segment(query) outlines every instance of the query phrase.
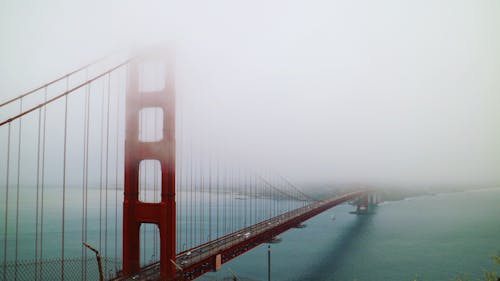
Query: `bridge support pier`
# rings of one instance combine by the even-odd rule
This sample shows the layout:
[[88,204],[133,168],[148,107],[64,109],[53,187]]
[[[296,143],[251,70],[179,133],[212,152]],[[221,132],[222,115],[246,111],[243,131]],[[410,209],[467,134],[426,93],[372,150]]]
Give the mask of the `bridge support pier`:
[[356,207],[356,213],[360,214],[361,213],[367,213],[369,208],[369,200],[367,195],[365,195],[361,198],[359,198]]
[[[160,275],[162,280],[174,280],[176,276],[175,265],[170,261],[175,261],[176,255],[176,213],[175,190],[175,95],[173,65],[169,60],[162,55],[157,53],[132,60],[128,70],[128,82],[126,104],[125,170],[124,175],[123,230],[123,275],[128,276],[138,273],[140,268],[140,227],[144,222],[158,225],[160,236]],[[161,168],[161,201],[157,203],[143,202],[139,200],[139,173],[140,163],[144,160],[159,160]],[[144,140],[144,132],[145,128],[141,128],[141,111],[148,108],[159,108],[162,112],[162,137],[158,140]],[[141,80],[140,70],[145,66],[145,62],[156,64],[161,61],[163,66],[156,70],[163,71],[163,84],[158,88],[144,87],[145,82]]]
[[372,211],[373,208],[378,204],[378,200],[375,192],[374,194],[366,194],[356,200],[356,211],[351,213],[360,214],[366,214]]

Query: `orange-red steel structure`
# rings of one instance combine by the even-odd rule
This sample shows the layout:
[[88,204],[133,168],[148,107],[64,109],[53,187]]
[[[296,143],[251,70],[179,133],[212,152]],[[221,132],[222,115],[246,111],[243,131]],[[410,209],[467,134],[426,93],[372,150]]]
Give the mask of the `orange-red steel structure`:
[[[122,269],[114,264],[114,271],[104,269],[105,278],[118,278],[114,280],[192,280],[208,272],[220,269],[221,265],[261,244],[271,241],[279,234],[300,225],[315,215],[344,202],[350,202],[357,206],[356,214],[369,214],[369,207],[376,201],[371,194],[374,190],[362,189],[324,200],[317,200],[305,194],[284,179],[277,183],[262,177],[255,177],[239,173],[240,181],[233,169],[228,171],[223,169],[219,181],[219,162],[214,173],[208,172],[208,191],[203,187],[207,182],[201,168],[203,161],[193,161],[193,153],[191,148],[189,165],[190,171],[189,189],[184,194],[187,207],[183,216],[194,222],[182,224],[182,207],[176,215],[176,172],[175,83],[172,57],[155,51],[125,61],[70,88],[69,77],[85,68],[88,73],[88,65],[16,98],[0,104],[1,107],[14,102],[19,102],[19,112],[15,112],[12,117],[0,122],[0,127],[5,126],[7,134],[5,195],[3,242],[3,262],[0,273],[4,280],[15,280],[20,272],[18,254],[21,250],[18,229],[19,219],[22,142],[21,117],[38,111],[37,168],[35,230],[35,268],[33,278],[22,278],[32,280],[43,280],[45,259],[43,252],[44,218],[45,163],[52,163],[46,154],[45,132],[51,123],[46,119],[48,105],[64,98],[64,125],[62,179],[61,238],[61,264],[59,273],[63,281],[68,275],[65,264],[72,261],[67,254],[68,241],[64,239],[66,231],[66,187],[70,181],[66,179],[66,170],[75,171],[65,155],[70,151],[67,120],[76,120],[79,116],[68,118],[68,100],[72,105],[82,101],[84,120],[84,134],[82,159],[81,234],[82,241],[98,241],[104,260],[112,255],[107,255],[109,240],[114,241],[114,261],[118,261],[118,234],[119,186],[118,173],[120,152],[120,96],[123,91],[123,70],[127,67],[125,144],[124,151],[124,175]],[[108,203],[108,167],[110,136],[110,120],[117,125],[113,129],[116,140],[115,171],[114,230],[108,235],[108,210],[112,205]],[[99,218],[92,219],[88,217],[89,179],[95,178],[89,170],[89,158],[100,159],[100,176],[99,198]],[[89,131],[94,120],[89,118],[97,111],[90,108],[94,101],[90,90],[102,87],[101,98],[100,135],[102,149],[98,151],[89,150]],[[145,173],[141,175],[141,162],[150,160],[158,161],[160,165],[161,197],[158,202],[156,195],[157,171],[154,172],[154,202],[146,202],[147,183]],[[144,244],[148,237],[141,229],[142,224],[155,224],[159,231],[159,260],[156,246],[157,236],[153,236],[154,259],[145,262]],[[23,107],[23,98],[41,89],[38,105],[27,108]],[[15,214],[9,217],[9,191],[10,186],[17,187]],[[13,249],[8,252],[9,218],[15,221],[16,226]],[[48,95],[47,87],[59,81],[65,82],[66,86],[62,93]],[[81,268],[82,280],[93,279],[88,275],[86,254],[82,250]],[[87,221],[99,223],[99,229],[93,239],[87,227]],[[8,271],[7,255],[13,251],[15,256],[12,273]],[[152,124],[154,128],[154,136],[150,139],[147,128],[151,129]],[[153,125],[147,117],[152,111],[154,115]],[[185,230],[184,234],[175,230],[179,216],[179,230]],[[110,111],[109,105],[116,101],[116,109]],[[178,189],[179,202],[182,202],[182,189]],[[286,187],[293,187],[288,192],[283,190],[283,180]],[[144,73],[152,65],[154,73]],[[211,218],[216,221],[212,232]],[[203,200],[207,196],[209,202],[204,206]],[[208,232],[203,229],[203,224],[208,224]],[[18,173],[9,172],[9,165]],[[200,165],[199,169],[193,170],[194,165]],[[217,197],[215,202],[211,200],[212,195]],[[45,275],[52,279],[55,274]],[[196,173],[199,182],[192,176]],[[111,119],[110,112],[117,117]],[[181,136],[178,147],[182,147]],[[179,164],[183,163],[180,154]],[[178,254],[176,247],[182,250]],[[79,101],[77,93],[81,94]]]
[[[175,265],[171,262],[176,256],[176,213],[175,190],[175,96],[173,62],[161,55],[148,55],[148,57],[139,57],[131,61],[129,66],[126,108],[125,168],[124,179],[123,226],[123,273],[130,276],[140,271],[140,226],[144,223],[156,224],[159,228],[160,238],[160,274],[162,280],[172,280],[175,275]],[[142,160],[159,160],[161,167],[161,201],[157,203],[140,202],[139,197],[139,168]],[[163,113],[162,139],[155,141],[143,141],[139,137],[141,123],[139,122],[141,111],[147,108],[160,108]],[[141,65],[151,59],[156,64],[159,60],[159,56],[164,64],[163,83],[162,88],[148,91],[141,89],[140,72]]]

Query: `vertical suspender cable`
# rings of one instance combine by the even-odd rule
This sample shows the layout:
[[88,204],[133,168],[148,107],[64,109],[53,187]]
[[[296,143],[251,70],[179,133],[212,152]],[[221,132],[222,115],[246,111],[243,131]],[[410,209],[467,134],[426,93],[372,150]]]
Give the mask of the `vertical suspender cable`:
[[220,226],[221,230],[221,236],[223,236],[226,232],[226,222],[227,212],[226,191],[226,166],[223,162],[222,166],[220,178],[221,182],[220,184],[222,200],[221,206],[222,210]]
[[[182,169],[182,165],[181,154],[182,148],[181,146],[182,142],[179,137],[178,139],[179,133],[176,137],[176,149],[175,153],[176,157],[176,188],[175,192],[176,196],[176,233],[176,253],[178,253],[181,248],[182,232],[182,209],[180,188],[182,181],[182,175],[181,173]],[[176,122],[181,123],[181,119],[176,111]],[[178,108],[179,101],[177,99],[175,107]],[[179,128],[176,123],[176,128]],[[180,132],[180,130],[177,131]]]
[[234,224],[235,218],[235,208],[234,204],[235,194],[235,187],[234,189],[235,183],[235,179],[234,162],[231,168],[231,176],[230,180],[231,188],[231,227],[230,231],[233,232],[234,232],[235,228],[235,222]]
[[[275,203],[275,216],[279,215],[281,213],[280,208],[281,200],[282,200],[281,196],[278,191],[279,190],[275,190],[274,193],[275,193],[275,197],[276,199],[274,203]],[[277,186],[277,183],[274,183],[275,186]]]
[[[103,159],[104,137],[104,119],[105,97],[104,92],[101,96],[101,112],[100,116],[101,120],[100,135],[100,145],[99,143],[100,151],[99,176],[99,249],[102,249],[102,203],[103,181],[103,163],[104,159]],[[103,88],[102,86],[103,93],[104,91],[104,80],[102,80]]]
[[247,171],[243,171],[244,184],[243,187],[244,189],[242,193],[244,201],[243,200],[244,206],[244,225],[245,227],[249,225],[251,225],[250,219],[250,215],[249,206],[248,207],[249,202],[246,201],[248,201],[250,197],[248,196],[249,194],[249,187],[250,189],[249,180],[249,175]]
[[[274,189],[272,187],[272,183],[269,187],[269,191],[271,194],[271,216],[270,218],[274,217],[276,214],[276,201],[277,203],[276,193]],[[272,180],[269,178],[269,170],[267,173],[267,179],[268,181]]]
[[178,225],[177,232],[178,230],[177,238],[178,236],[177,244],[178,242],[177,248],[177,252],[182,251],[183,241],[183,236],[182,238],[183,230],[183,208],[185,204],[183,202],[183,190],[181,190],[183,186],[183,169],[184,162],[183,155],[183,151],[184,147],[183,140],[183,130],[182,132],[183,127],[182,122],[183,122],[183,118],[182,114],[179,114],[179,123],[181,124],[180,128],[179,141],[179,145],[178,150],[176,149],[179,153],[178,161],[179,165],[175,166],[180,170],[176,174],[176,178],[178,174],[179,181],[176,181],[178,189],[177,194],[179,199],[177,205],[179,210],[177,220]]
[[261,206],[262,199],[261,194],[259,181],[257,180],[257,176],[258,175],[254,174],[255,193],[256,195],[255,210],[255,214],[256,222],[259,222],[260,220],[260,214],[262,209]]
[[232,232],[233,228],[233,169],[232,162],[229,166],[228,180],[229,186],[229,228],[227,233],[228,233]]
[[[181,161],[179,166],[181,169],[179,174],[182,181],[178,184],[181,190],[180,195],[180,207],[181,213],[179,214],[180,218],[181,226],[180,231],[181,231],[181,237],[180,241],[182,250],[186,250],[187,236],[187,212],[186,208],[188,204],[187,203],[187,176],[186,172],[187,168],[185,166],[188,162],[186,150],[185,130],[184,101],[183,96],[179,94],[180,100],[176,98],[176,102],[179,101],[179,105],[181,109],[179,113],[180,118],[179,123],[180,121],[180,153],[179,157]],[[185,235],[182,235],[183,231]]]
[[263,183],[266,194],[267,202],[266,201],[267,208],[266,213],[267,213],[265,217],[263,218],[269,218],[271,217],[272,203],[272,193],[269,187],[269,186],[264,183]]
[[8,136],[7,145],[7,155],[6,178],[6,184],[5,207],[4,230],[4,242],[3,265],[3,280],[8,280],[6,279],[7,263],[7,249],[8,227],[8,205],[9,199],[8,201],[9,195],[9,178],[10,170],[9,172],[10,162],[10,155],[11,133],[11,123],[8,123],[8,131],[7,138]]
[[197,178],[198,158],[197,160],[194,152],[193,157],[193,207],[192,205],[193,211],[193,247],[197,246],[198,236],[197,222],[198,218],[198,186],[199,183]]
[[259,209],[258,207],[259,213],[258,211],[259,220],[260,222],[264,218],[265,210],[264,202],[265,203],[266,203],[265,200],[266,197],[264,196],[266,195],[263,188],[262,182],[259,180],[257,180],[257,186],[260,199],[259,202]]
[[[108,75],[107,99],[107,110],[106,123],[107,121],[106,128],[106,165],[105,172],[106,176],[105,183],[105,228],[104,257],[107,258],[108,254],[107,249],[108,251],[108,208],[109,174],[109,135],[110,127],[109,129],[110,117],[110,103],[111,81],[111,71]],[[108,273],[107,267],[107,263],[104,263],[104,270],[106,273],[106,278]]]
[[245,196],[244,201],[244,225],[246,228],[247,224],[247,209],[248,209],[247,205],[247,201],[248,195],[247,197],[248,187],[248,180],[246,172],[243,176],[244,178],[244,184],[243,186],[244,190],[243,195]]
[[196,220],[197,216],[196,209],[196,187],[197,189],[196,183],[196,179],[195,175],[196,169],[196,165],[194,156],[194,152],[191,157],[192,157],[192,166],[191,185],[192,189],[191,198],[191,210],[192,214],[191,219],[192,219],[191,226],[191,248],[195,246],[196,244],[196,235],[197,237],[196,228]]
[[209,152],[208,167],[208,194],[209,198],[208,209],[208,241],[212,241],[212,158],[213,154]]
[[241,190],[241,167],[238,167],[235,172],[235,184],[234,182],[235,190],[235,215],[236,213],[235,220],[235,231],[239,229],[241,224],[242,218],[241,214],[243,210],[241,208],[241,200],[238,200]]
[[185,202],[185,208],[184,206],[185,214],[185,235],[184,244],[187,246],[184,248],[188,249],[189,247],[190,229],[190,225],[189,224],[191,220],[190,204],[191,196],[190,197],[191,191],[190,185],[191,183],[190,179],[191,173],[190,174],[191,156],[191,149],[189,144],[186,144],[186,170],[185,174],[186,180],[185,187],[186,195],[184,200]]
[[253,203],[253,222],[254,224],[257,223],[257,205],[258,197],[255,176],[252,172],[251,177],[251,182],[253,193],[252,197]]
[[[282,202],[281,202],[279,207],[280,213],[288,212],[286,211],[290,210],[290,207],[289,203],[295,196],[295,195],[292,189],[291,193],[292,192],[290,196],[292,197],[288,198],[282,198]],[[284,190],[287,190],[287,187],[282,185],[284,184],[282,182],[279,178],[277,179],[279,186],[280,184],[280,188]]]
[[253,205],[254,199],[253,186],[252,175],[251,171],[247,171],[248,183],[248,195],[247,199],[249,200],[248,205],[248,211],[249,221],[249,225],[253,225],[255,223],[253,219]]
[[[185,174],[185,176],[183,184],[183,188],[184,194],[182,204],[183,202],[183,210],[184,208],[183,214],[184,216],[181,221],[183,221],[184,229],[184,235],[181,235],[183,240],[182,243],[182,249],[185,250],[187,249],[188,237],[188,222],[187,220],[189,212],[188,211],[189,204],[188,198],[189,200],[189,194],[188,187],[189,177],[188,173],[185,172],[184,171],[188,171],[188,167],[184,167],[183,173],[182,175],[180,176],[184,176],[183,174]],[[187,158],[187,151],[183,151],[185,150],[187,146],[185,143],[186,139],[185,140],[184,136],[182,132],[182,145],[183,155],[186,155],[186,156],[183,157],[182,166],[184,166],[189,163],[189,159]]]
[[256,212],[257,221],[260,222],[261,220],[263,208],[262,205],[264,200],[263,195],[263,193],[261,189],[261,183],[258,178],[257,174],[255,174],[255,179],[257,198],[258,198]]
[[200,213],[199,224],[199,234],[200,236],[198,245],[202,244],[204,240],[203,221],[204,223],[204,179],[202,171],[203,160],[202,153],[201,145],[200,143],[199,164],[199,181],[200,191],[199,208]]
[[237,221],[237,211],[236,192],[236,180],[237,176],[236,167],[235,163],[233,162],[232,168],[231,179],[232,194],[231,201],[232,209],[231,207],[232,213],[231,228],[231,232],[233,232],[237,229],[236,224],[237,224],[236,219]]
[[254,208],[255,208],[254,204],[255,200],[255,195],[253,181],[253,174],[251,173],[249,173],[249,198],[250,200],[249,205],[249,209],[250,223],[251,225],[255,224],[254,215],[253,217],[254,212]]
[[[270,185],[266,184],[267,188],[268,188],[269,196],[269,212],[268,219],[273,217],[273,206],[274,200],[273,202],[274,197],[273,190]],[[267,177],[267,170],[266,172],[266,179]],[[266,180],[267,182],[267,179]]]
[[198,245],[204,244],[203,243],[203,221],[204,217],[203,214],[204,202],[203,181],[203,177],[202,168],[203,162],[201,143],[200,145],[200,149],[198,157],[199,157],[198,170],[199,175],[200,179],[199,191],[200,197],[198,201],[199,201],[199,207],[200,215],[199,222],[198,226],[200,234]]
[[262,219],[264,210],[264,206],[263,205],[265,201],[264,193],[262,188],[262,184],[258,177],[257,173],[255,176],[256,187],[257,189],[258,199],[259,199],[257,203],[258,208],[257,209],[257,213],[258,221],[260,222]]
[[239,197],[238,197],[241,190],[241,182],[240,175],[241,168],[239,167],[235,169],[234,182],[234,186],[235,192],[234,196],[235,214],[235,220],[234,225],[235,223],[234,231],[238,230],[240,226],[242,217],[241,216],[241,200],[238,200]]
[[[82,241],[87,241],[87,207],[88,173],[88,157],[89,127],[90,124],[89,119],[90,89],[90,84],[88,84],[86,88],[86,92],[84,104],[85,108],[84,115],[84,142],[83,147],[84,153],[83,166],[84,170],[82,190]],[[82,247],[82,280],[86,280],[87,268],[87,262],[86,258],[87,256],[86,251],[84,247]],[[88,76],[88,69],[87,74]]]
[[[278,213],[281,214],[285,212],[286,209],[287,211],[287,206],[285,205],[290,197],[286,196],[284,197],[280,196],[280,200],[278,202]],[[279,188],[281,189],[284,187],[280,185],[279,179],[276,179],[277,183],[276,183]],[[288,193],[285,187],[283,190],[288,194]],[[293,194],[289,196],[293,198]]]
[[[269,210],[268,219],[273,217],[273,201],[274,197],[273,190],[269,184],[266,184],[267,188],[268,188],[269,198]],[[266,171],[266,175],[267,177],[267,173]]]
[[[19,223],[19,207],[20,185],[20,179],[21,157],[21,147],[22,135],[21,137],[22,129],[22,118],[19,118],[18,137],[18,142],[17,159],[18,157],[17,166],[17,184],[16,189],[17,187],[16,196],[16,217],[15,240],[15,272],[14,279],[17,280],[18,266],[18,245]],[[20,99],[20,112],[22,112],[22,104],[23,99]]]
[[194,173],[193,177],[195,181],[194,184],[194,206],[193,204],[194,212],[194,219],[193,226],[194,238],[193,242],[196,247],[198,238],[197,240],[198,233],[196,227],[198,226],[196,225],[198,214],[197,215],[198,200],[198,184],[199,184],[198,180],[196,176],[196,171],[198,166],[197,164],[199,163],[195,163],[193,169]]
[[[271,187],[270,186],[271,190],[272,197],[273,199],[271,205],[272,210],[271,215],[272,213],[271,217],[277,216],[276,215],[276,207],[277,197],[276,190]],[[272,179],[268,178],[270,182]],[[268,176],[270,176],[269,173]],[[272,183],[271,185],[273,185]]]
[[[86,129],[85,152],[85,181],[84,192],[85,190],[84,199],[84,235],[85,241],[87,241],[88,235],[88,186],[89,164],[89,146],[90,124],[90,97],[92,86],[89,82],[87,91],[86,110]],[[87,278],[87,261],[85,261],[85,271],[84,277]],[[87,252],[84,248],[85,258],[87,257]]]
[[[40,221],[41,219],[40,226],[40,276],[40,280],[43,280],[43,245],[44,223],[44,192],[45,186],[44,182],[45,176],[45,170],[44,166],[45,162],[45,154],[46,132],[46,105],[43,108],[44,111],[43,116],[43,128],[42,133],[43,131],[42,142],[43,143],[42,150],[42,155],[41,160],[42,164],[41,179],[41,208]],[[45,88],[44,101],[45,103],[47,100],[47,88]]]
[[243,227],[245,220],[244,211],[245,213],[244,207],[243,209],[244,203],[244,201],[242,197],[244,191],[245,185],[244,178],[242,175],[243,171],[241,167],[238,167],[238,171],[236,179],[237,201],[236,201],[238,213],[237,218],[237,229],[239,229]]
[[203,218],[202,217],[202,210],[203,206],[202,199],[202,186],[201,165],[201,148],[198,149],[200,149],[197,154],[197,164],[195,168],[195,172],[197,169],[196,181],[197,185],[195,201],[195,206],[198,207],[197,212],[198,219],[194,220],[197,221],[195,233],[197,238],[196,241],[197,241],[195,245],[197,246],[201,244],[202,235],[201,230],[201,226]]
[[268,213],[267,207],[268,203],[267,201],[268,199],[268,195],[266,189],[265,191],[265,186],[259,176],[259,179],[258,179],[261,191],[262,197],[260,209],[262,210],[261,213],[261,220],[265,219]]
[[193,221],[194,223],[193,216],[193,167],[193,145],[191,141],[190,148],[190,196],[189,210],[190,216],[189,216],[190,224],[189,229],[190,227],[190,239],[189,248],[193,248],[193,232],[194,228]]
[[223,182],[224,190],[224,212],[223,216],[224,220],[224,224],[223,235],[227,234],[229,232],[228,230],[229,210],[229,186],[228,182],[229,174],[228,170],[227,163],[224,164],[226,164],[224,168],[224,175],[223,179],[224,183]]
[[233,197],[234,205],[235,216],[234,223],[234,231],[238,230],[241,222],[241,209],[239,205],[241,200],[237,199],[239,195],[241,184],[240,179],[240,168],[235,165],[234,180],[234,199]]
[[184,193],[183,200],[183,219],[182,217],[183,225],[184,235],[182,243],[183,243],[182,249],[187,250],[188,240],[188,232],[189,224],[188,226],[189,210],[189,194],[188,185],[189,181],[188,166],[189,162],[187,150],[189,146],[186,143],[186,139],[183,134],[182,144],[183,144],[182,148],[184,152],[184,157],[182,165],[184,166],[183,174],[180,174],[184,177],[183,188]]
[[[68,97],[66,94],[65,98],[64,121],[64,133],[63,156],[63,179],[62,186],[63,184],[62,201],[62,229],[61,250],[61,280],[64,281],[65,265],[65,221],[66,187],[66,172],[67,150],[67,137],[68,105]],[[66,92],[68,89],[68,77],[66,80]]]
[[235,172],[234,180],[235,194],[235,199],[234,197],[235,203],[235,231],[239,229],[241,225],[242,220],[242,216],[241,214],[243,210],[242,211],[241,204],[242,200],[239,200],[241,191],[241,169],[242,168],[238,167]]
[[255,173],[252,173],[252,179],[254,194],[254,205],[253,209],[254,215],[254,222],[257,223],[258,223],[258,215],[259,205],[260,199],[258,189],[258,184],[257,179]]
[[37,168],[36,181],[36,191],[35,214],[35,258],[35,264],[34,273],[35,281],[39,280],[38,279],[38,246],[39,240],[38,242],[39,227],[38,229],[39,223],[39,189],[40,185],[39,181],[40,177],[40,155],[41,151],[40,147],[41,141],[41,114],[42,110],[41,107],[38,111],[38,122],[37,145],[37,157],[36,164]]
[[116,92],[116,114],[115,135],[116,139],[115,152],[115,204],[114,209],[115,213],[114,216],[115,220],[114,227],[114,257],[113,261],[116,265],[118,256],[117,250],[118,246],[118,189],[119,183],[118,185],[119,151],[119,135],[120,121],[119,123],[120,117],[120,95],[122,88],[122,81],[121,76],[119,71],[118,74],[118,86]]
[[[107,97],[108,95],[107,101],[106,120],[106,179],[104,209],[104,257],[107,258],[108,256],[108,202],[109,180],[109,123],[109,119],[111,92],[111,71],[108,75],[108,82]],[[104,272],[106,272],[106,279],[108,272],[107,263],[104,263]],[[103,83],[104,85],[104,78]]]
[[[85,109],[84,112],[84,133],[83,140],[84,138],[83,149],[83,161],[82,165],[83,169],[82,174],[82,201],[81,210],[82,214],[81,219],[81,241],[85,242],[86,241],[84,236],[85,208],[85,171],[85,150],[86,128],[86,111]],[[80,274],[81,278],[82,281],[86,279],[84,279],[85,271],[85,248],[81,246],[81,270]],[[84,107],[86,110],[87,95],[87,89],[86,87],[86,92],[84,98],[85,99],[84,103]]]
[[269,196],[267,189],[266,191],[266,186],[261,180],[260,182],[262,195],[262,199],[261,208],[262,209],[261,216],[261,220],[264,220],[267,216],[269,214],[267,208],[268,210],[268,206]]
[[[271,187],[269,188],[271,188],[272,198],[273,198],[271,208],[272,206],[272,213],[271,217],[277,216],[276,215],[276,211],[277,195],[276,190]],[[270,182],[272,179],[269,178]],[[268,176],[270,176],[269,173]],[[273,185],[272,183],[271,185]]]
[[[276,196],[276,200],[275,204],[276,214],[274,215],[279,215],[283,212],[281,211],[283,200],[286,199],[287,199],[287,195],[282,196],[278,190],[275,191]],[[274,185],[277,187],[275,188],[280,188],[278,182],[274,182]],[[282,191],[285,192],[287,191]]]
[[217,160],[216,167],[216,193],[217,191],[216,198],[216,228],[217,238],[221,237],[220,236],[219,227],[219,216],[220,202],[219,198],[220,192],[220,187],[221,189],[219,178],[219,160]]
[[222,234],[220,235],[224,236],[227,232],[228,205],[227,200],[228,195],[227,178],[227,164],[225,163],[225,159],[222,167],[221,174],[222,201],[222,212],[221,216],[222,222],[221,221]]

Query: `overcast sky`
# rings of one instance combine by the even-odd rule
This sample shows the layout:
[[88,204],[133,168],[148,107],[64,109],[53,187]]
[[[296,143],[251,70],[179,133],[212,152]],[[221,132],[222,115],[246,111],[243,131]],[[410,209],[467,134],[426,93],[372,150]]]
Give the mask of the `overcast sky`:
[[316,1],[9,1],[0,1],[0,101],[15,96],[107,53],[124,48],[134,48],[163,41],[175,42],[178,107],[178,115],[186,125],[185,136],[207,139],[255,166],[270,168],[295,182],[304,184],[312,182],[410,186],[439,186],[445,184],[459,184],[479,186],[499,186],[500,180],[500,0],[446,0],[402,1],[398,0]]

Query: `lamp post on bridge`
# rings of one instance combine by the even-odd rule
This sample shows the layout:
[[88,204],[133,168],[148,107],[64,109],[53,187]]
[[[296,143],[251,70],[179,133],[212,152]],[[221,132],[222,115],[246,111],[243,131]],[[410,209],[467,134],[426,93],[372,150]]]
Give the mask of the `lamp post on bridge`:
[[271,249],[270,251],[271,246],[269,244],[268,246],[267,257],[268,265],[267,280],[270,281],[271,281]]

